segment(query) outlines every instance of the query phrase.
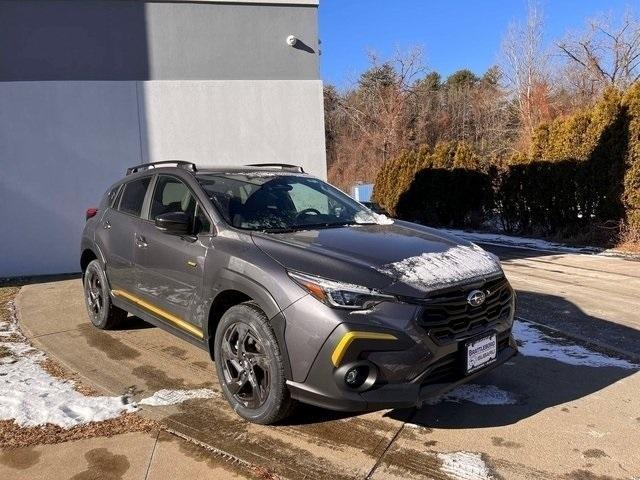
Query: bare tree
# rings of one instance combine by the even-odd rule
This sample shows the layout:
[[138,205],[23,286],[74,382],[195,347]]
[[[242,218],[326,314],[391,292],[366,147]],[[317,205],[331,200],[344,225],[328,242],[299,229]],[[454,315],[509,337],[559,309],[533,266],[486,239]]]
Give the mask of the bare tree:
[[[373,181],[380,168],[391,159],[400,157],[403,151],[436,152],[439,147],[454,151],[457,147],[473,150],[480,166],[507,162],[514,154],[527,152],[538,127],[562,115],[571,114],[592,103],[608,84],[623,88],[640,79],[640,25],[630,12],[613,27],[609,20],[592,21],[582,36],[570,36],[557,44],[556,55],[546,49],[543,36],[543,16],[536,3],[530,3],[526,20],[510,25],[503,43],[501,64],[491,68],[482,76],[463,68],[443,79],[436,71],[425,72],[421,48],[398,53],[386,60],[370,54],[370,67],[356,79],[348,90],[341,91],[329,86],[325,90],[325,112],[328,167],[330,180],[346,190],[359,181]],[[406,161],[417,161],[409,156]]]
[[603,17],[589,21],[586,31],[579,35],[572,34],[556,44],[568,61],[580,75],[575,80],[582,91],[593,94],[597,93],[607,86],[613,86],[623,89],[627,88],[636,81],[640,80],[640,23],[630,10],[624,16],[621,23],[617,25],[609,18]]
[[437,72],[424,73],[420,49],[414,49],[405,54],[398,53],[391,59],[383,62],[371,55],[371,65],[349,91],[341,93],[330,87],[325,88],[325,110],[329,174],[330,180],[346,190],[358,181],[373,181],[380,168],[388,161],[399,156],[404,150],[414,150],[425,146],[433,149],[440,143],[452,145],[460,142],[473,147],[489,162],[508,151],[514,137],[509,101],[500,83],[500,68],[493,67],[481,77],[466,69],[459,70],[443,81]]
[[523,130],[527,137],[531,136],[536,127],[549,116],[550,102],[550,73],[549,56],[543,45],[543,16],[540,9],[535,3],[530,3],[529,7],[528,16],[525,23],[512,23],[503,42],[503,73],[517,107],[518,113]]
[[[347,189],[357,181],[373,181],[380,167],[390,159],[396,157],[402,150],[411,146],[408,133],[410,129],[409,99],[413,97],[416,81],[424,71],[421,48],[415,48],[406,53],[398,52],[389,60],[381,61],[376,55],[370,54],[371,67],[360,76],[356,84],[349,90],[341,94],[329,118],[339,122],[339,128],[335,129],[337,134],[332,138],[330,157],[329,177],[342,188]],[[325,102],[329,103],[331,98],[325,95]]]
[[362,75],[358,83],[358,88],[351,95],[347,95],[348,101],[342,103],[344,113],[379,155],[378,164],[383,164],[401,150],[405,131],[406,107],[408,97],[412,95],[415,81],[424,71],[421,49],[417,47],[406,53],[397,52],[391,60],[380,62],[376,54],[370,54],[372,67]]
[[474,92],[472,105],[473,111],[473,122],[474,132],[471,142],[480,154],[492,161],[498,159],[511,150],[514,137],[517,137],[517,130],[513,124],[507,94],[499,84],[504,75],[499,67],[495,66],[489,69],[481,80],[479,87]]

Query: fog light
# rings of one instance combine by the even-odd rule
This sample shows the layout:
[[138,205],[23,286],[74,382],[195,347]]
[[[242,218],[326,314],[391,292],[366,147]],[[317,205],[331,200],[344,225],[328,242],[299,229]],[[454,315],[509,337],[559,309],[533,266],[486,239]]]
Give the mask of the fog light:
[[358,388],[364,383],[367,378],[369,370],[367,366],[360,366],[349,369],[346,373],[344,379],[346,385],[352,388]]

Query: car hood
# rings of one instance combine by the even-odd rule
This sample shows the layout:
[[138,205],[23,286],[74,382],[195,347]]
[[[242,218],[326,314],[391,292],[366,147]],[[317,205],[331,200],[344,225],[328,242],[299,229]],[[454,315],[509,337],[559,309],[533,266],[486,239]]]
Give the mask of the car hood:
[[407,222],[396,221],[390,225],[363,225],[282,233],[253,233],[252,238],[258,248],[288,269],[347,283],[361,285],[396,295],[419,296],[458,284],[495,276],[503,272],[496,257],[473,244],[437,230]]

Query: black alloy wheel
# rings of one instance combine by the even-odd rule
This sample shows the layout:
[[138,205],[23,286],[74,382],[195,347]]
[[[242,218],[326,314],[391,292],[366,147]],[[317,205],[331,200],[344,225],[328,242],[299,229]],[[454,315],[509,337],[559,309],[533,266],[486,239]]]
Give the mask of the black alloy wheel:
[[104,301],[102,289],[102,285],[100,277],[95,269],[91,269],[85,277],[85,290],[87,306],[90,315],[95,319],[100,319],[104,306]]
[[223,315],[216,327],[213,352],[219,381],[224,395],[234,411],[244,419],[254,423],[265,424],[274,424],[291,413],[296,403],[291,397],[286,382],[284,360],[280,347],[268,318],[260,306],[253,302],[246,302],[231,307]]
[[223,335],[221,356],[223,362],[221,366],[224,373],[224,380],[230,393],[236,400],[247,408],[252,409],[258,408],[264,404],[268,396],[271,382],[270,362],[262,344],[256,333],[251,331],[248,325],[243,323],[233,323],[227,327]]
[[85,299],[88,315],[93,325],[101,329],[110,329],[115,328],[127,318],[127,312],[113,305],[110,295],[109,283],[105,273],[101,264],[98,260],[94,260],[89,263],[83,275]]

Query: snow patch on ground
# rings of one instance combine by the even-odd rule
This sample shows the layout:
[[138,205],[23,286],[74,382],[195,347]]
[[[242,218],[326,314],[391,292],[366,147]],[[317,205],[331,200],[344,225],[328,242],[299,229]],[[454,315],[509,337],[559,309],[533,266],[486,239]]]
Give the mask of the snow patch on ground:
[[464,239],[468,241],[490,244],[494,244],[526,249],[563,253],[579,253],[596,254],[607,253],[604,249],[593,247],[574,247],[558,243],[537,239],[499,234],[476,232],[467,232],[462,230],[448,229],[440,229],[441,231]]
[[5,337],[10,337],[17,333],[16,329],[14,325],[8,322],[0,322],[0,338]]
[[512,405],[517,403],[517,399],[515,395],[510,392],[501,389],[493,385],[467,384],[461,386],[434,400],[428,403],[434,405],[443,402],[454,402],[459,403],[464,400],[479,405],[487,406],[496,405]]
[[483,460],[480,454],[461,451],[460,452],[442,453],[436,455],[442,464],[440,470],[455,479],[462,480],[489,480],[494,478],[489,469]]
[[[122,414],[137,411],[138,407],[135,403],[129,401],[128,395],[118,396],[86,396],[75,390],[75,382],[54,377],[42,368],[41,362],[47,358],[43,353],[32,347],[20,332],[12,305],[10,305],[11,321],[0,323],[0,339],[10,334],[16,341],[0,342],[0,420],[12,420],[22,427],[34,427],[51,424],[67,429],[81,425],[115,418]],[[213,391],[206,389],[179,391],[161,390],[140,402],[147,405],[171,405],[195,398],[209,398],[215,395]]]
[[172,390],[164,389],[158,391],[151,396],[143,399],[138,403],[142,405],[159,406],[175,405],[192,399],[201,399],[212,398],[216,396],[216,392],[210,389],[202,388],[204,389],[184,390]]
[[33,348],[19,331],[14,313],[13,305],[10,305],[11,321],[0,324],[0,338],[9,334],[20,341],[0,342],[0,346],[5,353],[0,359],[0,420],[13,420],[22,427],[34,427],[49,423],[64,428],[71,428],[78,425],[114,418],[125,412],[131,412],[136,409],[135,405],[127,404],[125,397],[87,397],[75,390],[73,382],[54,377],[45,371],[40,364],[46,357],[43,353]]
[[495,256],[474,245],[466,246],[454,246],[443,252],[437,253],[426,253],[380,267],[379,271],[421,289],[434,289],[444,287],[464,281],[468,281],[478,277],[491,275],[501,272],[501,265]]
[[597,367],[614,367],[626,369],[640,369],[640,365],[632,363],[626,360],[606,355],[581,346],[553,338],[531,324],[523,321],[514,322],[513,333],[520,345],[519,353],[525,356],[548,358],[564,363],[578,366]]
[[[36,352],[17,358],[13,363],[3,362],[0,366],[0,420],[13,420],[22,427],[34,427],[50,423],[66,429],[92,422],[101,421],[117,417],[122,413],[136,411],[134,405],[124,403],[124,397],[87,397],[76,391],[72,382],[53,377],[41,368],[40,363],[45,357],[41,352]],[[27,351],[27,346],[16,344]]]
[[427,430],[425,429],[429,428],[415,423],[413,423],[408,422],[403,425],[407,428],[417,429],[422,430]]
[[36,352],[36,350],[28,344],[21,342],[10,342],[1,344],[3,349],[11,353],[9,356],[0,358],[0,363],[15,363],[16,359],[15,357],[20,356],[32,352]]

